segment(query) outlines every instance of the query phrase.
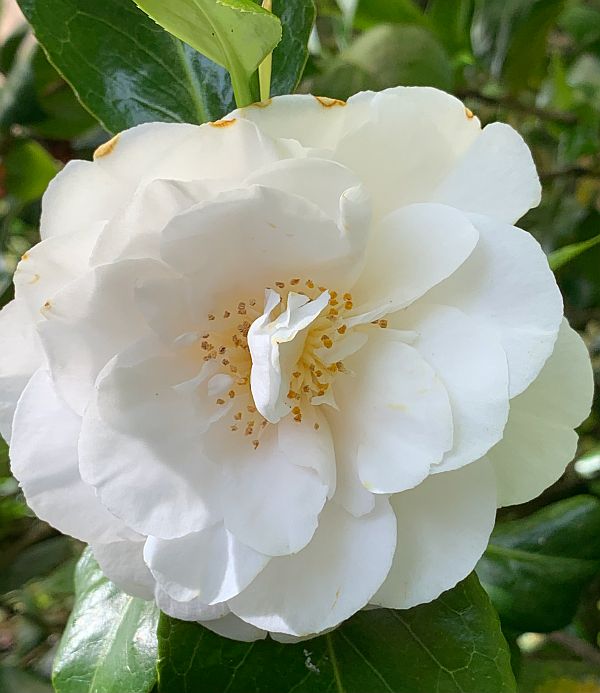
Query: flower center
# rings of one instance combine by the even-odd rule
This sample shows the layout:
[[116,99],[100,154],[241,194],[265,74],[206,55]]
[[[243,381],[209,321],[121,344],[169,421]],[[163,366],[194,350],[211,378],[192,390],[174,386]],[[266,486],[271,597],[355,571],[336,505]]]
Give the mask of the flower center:
[[[218,372],[228,377],[221,384],[214,401],[230,418],[229,429],[249,437],[255,449],[259,446],[261,433],[267,426],[290,414],[296,423],[302,423],[308,406],[324,404],[336,406],[332,388],[337,373],[349,374],[343,360],[363,345],[367,338],[367,334],[348,325],[354,306],[352,295],[318,286],[310,279],[302,280],[296,277],[286,281],[278,281],[266,291],[264,310],[261,315],[256,298],[238,301],[224,311],[207,314],[209,328],[201,335],[200,346],[204,362],[215,362]],[[386,328],[386,320],[377,320],[375,324]]]

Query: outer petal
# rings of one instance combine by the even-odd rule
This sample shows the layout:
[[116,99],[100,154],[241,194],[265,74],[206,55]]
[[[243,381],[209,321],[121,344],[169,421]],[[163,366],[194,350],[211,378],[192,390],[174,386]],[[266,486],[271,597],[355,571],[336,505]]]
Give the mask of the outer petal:
[[378,498],[374,512],[357,519],[334,503],[328,503],[321,516],[318,529],[312,541],[299,554],[274,559],[246,590],[228,603],[232,611],[245,621],[262,629],[301,636],[314,634],[336,625],[363,607],[382,583],[390,568],[396,540],[395,520],[386,498]]
[[[336,398],[342,404],[339,412],[327,413],[334,429],[334,439],[345,438],[348,452],[356,455],[354,464],[363,485],[373,493],[393,493],[417,486],[428,475],[431,465],[440,462],[445,452],[452,447],[452,416],[447,392],[432,368],[423,359],[415,349],[396,339],[392,329],[385,334],[374,333],[365,347],[347,362],[347,366],[354,372],[354,376],[339,377],[335,384]],[[352,459],[337,459],[340,465],[352,463]]]
[[479,458],[501,439],[508,416],[508,371],[505,354],[495,334],[485,325],[454,308],[431,305],[419,302],[405,310],[390,316],[390,325],[398,329],[413,330],[419,334],[418,339],[411,344],[434,369],[447,390],[450,399],[454,429],[453,447],[433,471],[446,471],[458,468]]
[[567,464],[574,456],[577,445],[577,435],[573,430],[589,415],[593,394],[593,375],[587,348],[579,336],[564,320],[553,352],[536,380],[520,395],[511,402],[509,419],[503,438],[487,455],[491,461],[497,478],[499,501],[500,506],[521,503],[534,498],[561,476]]
[[139,536],[136,540],[121,541],[108,543],[91,543],[92,551],[103,573],[120,588],[128,594],[148,600],[153,598],[155,583],[153,576],[144,562],[142,553],[144,545],[143,537]]
[[231,115],[237,118],[242,118],[257,124],[260,129],[272,137],[297,140],[303,147],[314,148],[325,150],[333,148],[344,130],[346,119],[350,117],[347,112],[352,110],[342,101],[309,95],[284,95],[234,111]]
[[504,123],[492,123],[484,128],[481,134],[470,146],[433,193],[431,200],[456,207],[467,212],[483,214],[511,224],[515,222],[529,210],[539,204],[541,197],[541,187],[530,151],[523,139],[514,129]]
[[218,619],[207,621],[201,621],[202,625],[218,635],[242,642],[252,642],[265,639],[268,633],[244,621],[232,613],[228,614]]
[[144,558],[152,573],[161,587],[169,596],[178,601],[188,601],[196,598],[209,605],[226,601],[243,590],[269,562],[269,557],[255,551],[239,542],[221,523],[201,532],[194,533],[177,539],[167,540],[149,537],[144,548]]
[[477,230],[465,215],[447,206],[435,204],[414,204],[398,210],[386,217],[372,236],[367,257],[367,263],[353,293],[357,304],[371,308],[384,305],[388,312],[405,307],[455,272],[473,252],[479,237]]
[[72,232],[98,222],[110,219],[130,201],[138,185],[159,178],[186,180],[209,178],[227,178],[239,181],[256,168],[280,157],[275,144],[262,134],[249,122],[239,121],[226,128],[167,123],[148,123],[127,130],[99,149],[94,162],[77,161],[69,163],[50,185],[43,199],[41,227],[42,238]]
[[148,279],[160,278],[168,274],[168,268],[153,260],[128,260],[96,268],[65,287],[49,300],[42,310],[47,319],[39,325],[39,331],[53,376],[60,393],[74,410],[81,414],[92,394],[92,387],[99,372],[114,355],[136,341],[148,331],[146,322],[136,303],[134,289]]
[[495,333],[505,351],[508,361],[510,398],[518,395],[534,380],[552,351],[562,317],[562,297],[543,251],[538,243],[531,235],[520,229],[486,217],[470,215],[480,234],[479,243],[467,261],[448,279],[440,284],[427,295],[427,301],[457,307],[465,313],[486,323]]
[[458,99],[436,89],[419,87],[398,87],[375,94],[359,94],[348,102],[348,110],[358,108],[364,124],[351,130],[341,138],[334,152],[334,158],[358,173],[373,199],[376,217],[380,218],[395,209],[412,203],[430,201],[436,188],[452,170],[456,163],[481,133],[479,120],[469,117],[463,105]]
[[11,464],[13,473],[19,480],[29,505],[39,517],[65,533],[87,542],[107,542],[129,537],[133,534],[124,524],[105,509],[96,496],[93,488],[83,482],[79,473],[77,453],[77,442],[82,420],[68,408],[58,395],[47,372],[39,369],[32,377],[22,395],[15,415],[13,437],[11,447]]
[[187,621],[202,621],[204,626],[206,620],[220,619],[230,612],[225,602],[211,606],[204,604],[198,599],[182,602],[177,601],[173,599],[157,585],[155,589],[155,600],[160,610],[171,617]]
[[99,377],[94,397],[85,412],[79,443],[80,468],[83,478],[95,488],[104,505],[140,533],[170,539],[204,529],[221,519],[220,470],[202,454],[201,435],[208,424],[195,410],[193,399],[176,392],[174,386],[190,377],[191,365],[180,355],[164,355],[154,343],[142,342],[111,361]]
[[458,470],[429,477],[423,484],[409,491],[394,495],[390,500],[396,514],[398,535],[396,552],[389,575],[375,596],[371,599],[371,603],[390,608],[403,609],[433,600],[469,574],[483,553],[494,525],[496,505],[495,480],[491,466],[484,460]]
[[13,417],[18,400],[31,376],[44,362],[44,357],[38,337],[25,305],[19,301],[13,300],[0,311],[0,433],[6,441],[10,442]]

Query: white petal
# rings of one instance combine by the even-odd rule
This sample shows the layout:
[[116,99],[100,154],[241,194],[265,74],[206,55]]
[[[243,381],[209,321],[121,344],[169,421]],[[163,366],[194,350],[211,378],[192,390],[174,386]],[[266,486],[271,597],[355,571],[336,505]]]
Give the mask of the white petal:
[[212,606],[204,604],[198,599],[182,602],[173,599],[163,590],[157,585],[155,589],[155,600],[160,610],[171,617],[186,621],[202,621],[205,626],[207,620],[220,619],[229,613],[229,609],[225,603],[216,604]]
[[123,132],[108,145],[100,148],[93,162],[71,161],[51,183],[43,199],[41,227],[42,238],[75,231],[97,222],[110,219],[129,204],[138,186],[157,179],[194,180],[209,178],[226,178],[239,182],[258,166],[263,166],[280,157],[276,145],[250,122],[240,120],[226,127],[199,126],[175,123],[146,123]]
[[341,138],[335,149],[334,158],[355,171],[366,186],[373,200],[376,218],[380,218],[395,209],[412,203],[431,201],[433,192],[449,173],[463,154],[480,135],[480,124],[476,118],[469,118],[462,103],[450,95],[436,89],[419,87],[398,87],[375,94],[360,94],[349,101],[347,111],[358,111],[365,124],[351,130]]
[[[242,542],[259,552],[272,556],[283,555],[299,551],[311,540],[318,523],[318,516],[325,504],[328,488],[315,470],[294,464],[279,445],[276,426],[268,425],[260,436],[260,444],[255,450],[247,437],[220,430],[215,425],[205,438],[211,438],[210,447],[206,449],[210,458],[224,465],[226,490],[223,505],[226,527]],[[301,437],[302,447],[295,453],[309,458],[314,452],[321,454],[319,435]],[[318,434],[329,435],[328,430],[324,429]]]
[[454,426],[454,446],[432,472],[445,471],[458,468],[479,458],[501,439],[508,416],[508,371],[505,354],[495,334],[486,325],[454,308],[417,302],[407,309],[390,316],[390,327],[415,330],[419,337],[411,344],[433,368],[444,385],[449,395]]
[[144,559],[161,588],[171,597],[178,601],[188,601],[198,599],[209,605],[225,601],[238,594],[251,582],[268,563],[270,559],[239,542],[221,523],[201,532],[193,533],[177,539],[165,540],[149,536],[144,549]]
[[[373,332],[364,348],[348,360],[348,366],[356,376],[339,376],[335,384],[336,396],[341,403],[339,413],[327,413],[334,431],[334,439],[345,438],[348,454],[356,456],[354,464],[363,485],[374,493],[393,493],[417,486],[428,474],[431,466],[440,462],[444,453],[452,447],[452,416],[447,393],[437,374],[415,349],[394,338],[393,330],[386,331],[373,328]],[[338,459],[338,465],[353,463]]]
[[480,234],[479,243],[467,261],[446,281],[440,284],[427,295],[427,302],[455,306],[468,315],[484,322],[495,332],[506,354],[508,362],[510,397],[518,395],[534,380],[552,351],[562,316],[562,298],[544,253],[539,244],[531,235],[520,229],[483,216],[470,215]]
[[252,642],[265,639],[267,636],[267,631],[262,630],[244,621],[232,613],[228,614],[218,619],[207,621],[201,621],[202,625],[211,631],[223,637],[243,642]]
[[143,559],[143,552],[144,542],[142,536],[135,540],[106,543],[91,543],[92,551],[104,575],[128,594],[147,600],[153,599],[155,581]]
[[19,400],[14,422],[14,428],[10,454],[12,471],[19,481],[29,505],[38,516],[62,532],[86,542],[106,542],[129,537],[132,533],[124,524],[105,509],[96,496],[93,488],[82,481],[78,467],[77,444],[81,423],[80,417],[73,413],[59,397],[47,372],[39,369],[32,377]]
[[94,382],[99,372],[113,356],[149,331],[146,322],[135,301],[135,287],[148,278],[161,277],[168,274],[166,266],[153,260],[127,260],[108,265],[103,265],[92,270],[79,279],[69,284],[51,298],[43,308],[43,313],[46,318],[38,327],[53,377],[60,393],[74,410],[81,414],[91,396]]
[[13,300],[0,310],[0,433],[6,441],[10,442],[13,417],[18,400],[30,377],[44,362],[44,355],[35,328],[26,307],[22,302]]
[[344,232],[314,204],[297,196],[274,189],[254,185],[244,189],[222,194],[209,203],[202,203],[175,217],[164,229],[161,250],[163,259],[181,273],[195,276],[199,292],[211,294],[223,291],[223,277],[227,277],[229,291],[246,300],[265,288],[274,286],[276,281],[288,282],[293,278],[311,279],[318,285],[327,282],[331,285],[344,286],[353,280],[363,261],[364,241]]
[[562,324],[554,350],[536,380],[520,395],[511,401],[509,420],[502,441],[487,454],[492,463],[497,477],[499,505],[510,505],[525,502],[535,497],[560,477],[575,454],[577,443],[577,434],[573,431],[589,414],[593,393],[593,374],[587,348],[577,333],[570,328],[565,320]]
[[196,412],[191,397],[178,393],[173,386],[187,378],[194,365],[186,362],[181,355],[165,355],[151,342],[142,342],[109,363],[98,379],[95,396],[85,411],[79,443],[80,468],[83,478],[95,488],[104,505],[138,532],[168,539],[199,531],[220,520],[220,469],[202,455],[201,435],[207,424]]
[[247,589],[228,603],[232,611],[245,621],[262,629],[301,636],[317,633],[337,625],[367,604],[384,579],[390,568],[396,540],[395,518],[386,498],[378,498],[374,512],[357,519],[332,502],[328,504],[319,518],[319,527],[313,539],[304,550],[295,555],[273,559]]
[[307,296],[293,292],[288,293],[286,309],[271,321],[271,313],[280,302],[280,297],[275,291],[267,290],[265,300],[265,311],[251,324],[248,334],[248,345],[252,359],[251,380],[251,388],[254,402],[261,415],[271,423],[276,423],[290,412],[292,407],[287,396],[293,370],[303,351],[306,335],[306,330],[329,304],[330,294],[326,291],[314,300],[309,300]]
[[510,224],[514,223],[530,209],[538,205],[541,198],[541,187],[530,151],[523,139],[513,128],[502,123],[492,123],[484,128],[481,134],[471,145],[433,194],[431,200],[459,208],[464,211],[487,215]]
[[85,227],[74,232],[54,236],[36,245],[24,254],[16,269],[14,277],[15,289],[15,296],[27,306],[33,320],[38,321],[42,318],[40,311],[44,303],[69,283],[87,272],[90,253],[102,228],[102,223]]
[[386,580],[370,602],[387,608],[405,609],[435,599],[444,591],[454,586],[471,572],[486,548],[495,521],[496,499],[494,475],[488,462],[480,461],[458,470],[433,476],[412,490],[394,495],[390,500],[397,517],[397,546],[392,567]]
[[261,130],[275,138],[295,139],[305,147],[324,149],[331,149],[338,140],[343,129],[348,110],[344,102],[310,95],[284,95],[234,111],[231,115],[238,118],[242,118],[257,124]]
[[372,236],[365,268],[353,292],[357,304],[363,310],[382,306],[386,307],[388,312],[408,305],[455,272],[471,254],[477,243],[479,234],[467,217],[453,208],[436,204],[414,204],[398,210],[386,217]]
[[322,483],[326,485],[328,498],[332,497],[336,488],[336,459],[333,440],[328,422],[323,413],[321,407],[311,406],[304,410],[301,423],[294,421],[292,417],[287,417],[278,423],[277,430],[278,446],[289,463],[315,470]]

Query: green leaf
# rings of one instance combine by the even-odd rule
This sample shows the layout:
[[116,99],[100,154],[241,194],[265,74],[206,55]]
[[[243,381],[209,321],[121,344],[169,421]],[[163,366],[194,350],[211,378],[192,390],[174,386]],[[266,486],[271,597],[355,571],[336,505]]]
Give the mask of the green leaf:
[[569,624],[577,608],[581,591],[600,569],[600,501],[590,496],[577,496],[549,505],[526,518],[498,524],[494,531],[487,551],[477,566],[477,573],[500,615],[503,625],[517,631],[551,632]]
[[230,81],[225,70],[163,30],[129,0],[52,0],[19,0],[20,6],[53,64],[74,89],[79,99],[107,130],[114,133],[144,122],[157,121],[198,123],[221,118],[234,107]]
[[136,4],[162,27],[219,65],[227,69],[231,77],[237,105],[243,107],[259,99],[257,94],[252,92],[251,78],[261,62],[275,47],[281,39],[282,34],[281,21],[275,16],[250,0],[168,0],[133,0]]
[[355,24],[361,28],[384,22],[408,24],[413,24],[427,25],[427,20],[417,3],[412,0],[395,0],[392,2],[389,0],[358,0],[355,13]]
[[158,612],[154,603],[126,595],[104,577],[88,548],[84,552],[78,564],[75,579],[75,605],[60,644],[54,664],[53,681],[56,693],[145,693],[151,690],[156,680],[155,666],[157,645],[156,634]]
[[280,18],[282,26],[282,39],[273,52],[273,62],[271,80],[271,96],[293,93],[301,78],[308,56],[308,40],[315,20],[316,12],[313,0],[273,0],[273,13]]
[[448,2],[448,0],[431,0],[427,6],[427,15],[433,29],[442,43],[452,55],[460,51],[470,51],[470,31],[474,10],[475,0],[458,0],[454,2]]
[[318,693],[328,691],[343,693],[428,693],[432,692],[499,693],[514,691],[514,680],[509,663],[509,652],[499,627],[498,619],[476,577],[472,575],[435,601],[406,611],[380,609],[360,612],[336,630],[324,636],[296,644],[279,644],[269,639],[248,644],[219,637],[198,624],[178,621],[162,614],[159,626],[159,693],[195,693],[201,691],[237,693]]
[[567,245],[554,251],[548,255],[548,260],[551,268],[556,271],[586,251],[600,244],[600,233],[598,235],[588,240]]
[[11,591],[21,587],[30,580],[48,574],[64,561],[72,556],[71,541],[65,536],[55,536],[28,547],[18,553],[16,557],[12,558],[12,551],[7,551],[0,561],[0,593]]
[[35,200],[41,197],[50,181],[58,171],[58,164],[41,145],[32,140],[27,141],[18,141],[9,149],[4,158],[4,166],[6,174],[5,185],[7,193],[17,198],[20,202],[25,203]]
[[314,81],[313,92],[334,98],[345,99],[358,91],[369,89],[378,90],[397,85],[432,86],[450,91],[452,87],[452,70],[448,55],[434,35],[428,30],[418,26],[392,25],[379,25],[365,32],[339,56],[330,69]]

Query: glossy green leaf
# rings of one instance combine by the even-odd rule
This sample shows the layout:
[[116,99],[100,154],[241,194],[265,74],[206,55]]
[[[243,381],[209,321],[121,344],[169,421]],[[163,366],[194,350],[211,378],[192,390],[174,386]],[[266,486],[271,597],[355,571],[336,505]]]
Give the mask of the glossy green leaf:
[[174,620],[162,615],[159,627],[159,693],[195,693],[203,690],[212,693],[315,693],[330,691],[341,693],[448,693],[452,692],[499,693],[514,691],[514,679],[510,668],[508,648],[500,630],[497,616],[474,574],[435,601],[406,611],[380,609],[360,612],[336,630],[324,636],[296,644],[279,644],[269,639],[248,644],[222,638],[196,624]]
[[314,81],[313,92],[336,98],[345,99],[358,91],[369,89],[378,90],[397,85],[417,85],[432,86],[447,90],[452,88],[452,70],[448,55],[434,35],[428,30],[418,26],[390,25],[379,25],[367,31],[345,50],[329,70]]
[[587,584],[600,570],[600,500],[590,496],[577,496],[549,505],[526,518],[498,524],[494,531],[487,551],[477,566],[477,573],[500,615],[503,625],[517,631],[547,632],[562,628],[570,622],[576,610],[581,592]]
[[61,641],[54,664],[53,681],[56,693],[145,693],[151,690],[156,680],[155,664],[157,647],[156,632],[158,613],[155,604],[126,595],[104,577],[93,557],[90,550],[86,549],[78,563],[75,579],[76,598],[74,608]]
[[554,271],[558,270],[572,260],[579,256],[586,251],[600,244],[600,233],[598,235],[588,240],[567,245],[552,252],[548,257],[549,264]]
[[50,181],[58,171],[58,164],[41,145],[32,140],[17,142],[9,149],[4,158],[5,177],[5,188],[7,193],[17,198],[20,202],[25,203],[35,200],[41,197]]
[[84,105],[109,132],[116,132],[147,121],[187,122],[196,123],[218,119],[234,108],[231,84],[225,70],[163,30],[129,0],[52,0],[19,0],[20,6],[53,64],[71,85]]
[[137,5],[161,26],[178,38],[184,41],[217,64],[227,69],[231,77],[237,104],[240,108],[258,100],[258,94],[254,93],[251,84],[252,75],[266,56],[271,53],[281,39],[282,29],[278,18],[250,0],[155,0],[133,0]]
[[282,26],[282,39],[273,52],[273,61],[271,81],[271,96],[293,93],[301,78],[308,56],[308,42],[316,14],[314,0],[273,0],[273,13],[280,18]]

